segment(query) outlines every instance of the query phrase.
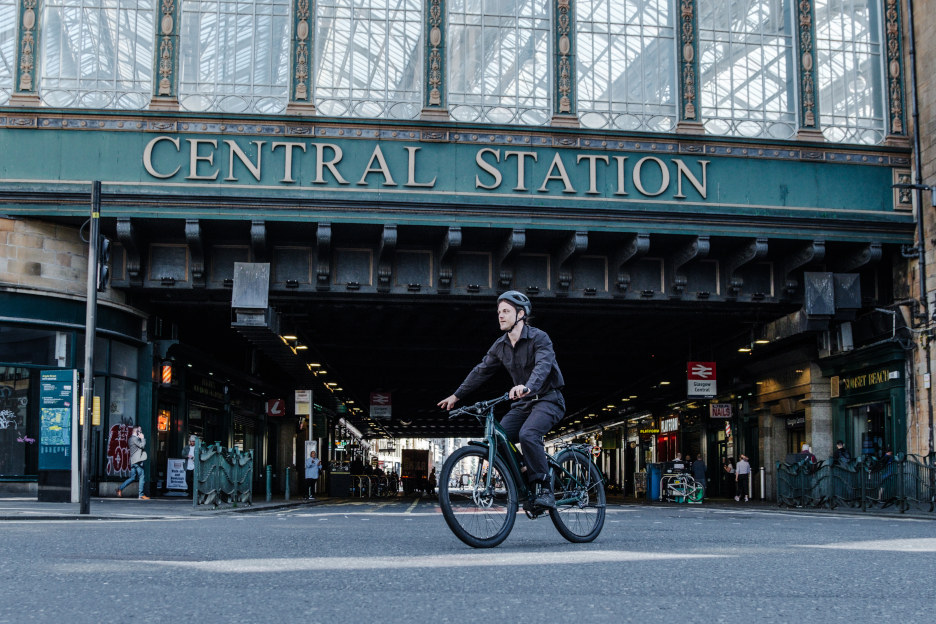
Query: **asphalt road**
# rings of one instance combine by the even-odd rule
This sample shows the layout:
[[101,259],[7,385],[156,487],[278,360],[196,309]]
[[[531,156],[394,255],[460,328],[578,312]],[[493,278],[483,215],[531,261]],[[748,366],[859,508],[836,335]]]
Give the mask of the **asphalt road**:
[[0,522],[0,622],[124,622],[220,622],[383,623],[511,621],[584,622],[931,622],[935,614],[936,520],[722,505],[686,506],[610,506],[604,530],[595,543],[580,545],[565,542],[546,517],[532,522],[520,516],[510,537],[498,549],[472,550],[452,536],[434,503],[424,502],[332,503],[257,512],[160,519],[68,520],[11,520]]

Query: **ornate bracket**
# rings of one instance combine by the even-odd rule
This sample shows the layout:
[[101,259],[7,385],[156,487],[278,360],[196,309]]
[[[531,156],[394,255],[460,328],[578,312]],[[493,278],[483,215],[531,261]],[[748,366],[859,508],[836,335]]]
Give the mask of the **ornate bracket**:
[[191,270],[193,285],[204,285],[205,269],[202,230],[200,226],[200,221],[196,219],[186,219],[185,224],[185,235],[192,259]]
[[316,286],[317,290],[329,290],[331,278],[331,252],[332,232],[330,223],[319,223],[317,227],[316,237],[317,243],[317,251]]
[[632,261],[644,255],[649,251],[650,243],[650,234],[639,233],[631,236],[613,258],[612,265],[612,269],[617,269],[617,279],[616,284],[620,294],[626,293],[629,287],[631,280],[630,272],[627,269],[627,265]]
[[450,226],[447,231],[439,249],[439,265],[438,292],[442,293],[446,293],[450,291],[453,277],[453,261],[457,250],[461,247],[462,241],[462,231],[460,227],[454,226]]
[[682,295],[688,282],[687,277],[680,273],[680,269],[690,261],[707,257],[710,249],[710,238],[707,236],[694,236],[692,240],[676,251],[670,258],[670,272],[672,279],[672,288],[674,295],[678,296]]
[[588,240],[588,231],[577,231],[569,235],[565,243],[556,256],[558,270],[557,283],[557,295],[567,295],[573,277],[572,264],[575,258],[582,253],[587,250]]
[[397,226],[394,224],[385,224],[383,229],[378,251],[377,284],[377,291],[384,293],[389,292],[392,285],[392,275],[393,263],[397,242]]
[[743,278],[737,274],[738,269],[747,264],[765,256],[768,250],[768,239],[764,238],[756,238],[749,241],[727,259],[727,290],[728,296],[736,297],[741,291],[743,286]]
[[881,243],[873,242],[863,246],[849,255],[841,257],[835,264],[835,272],[840,273],[847,273],[879,262],[882,256],[882,248]]
[[498,286],[502,289],[509,289],[513,283],[514,271],[513,261],[517,254],[525,248],[525,229],[514,229],[507,237],[501,246],[498,251],[496,260],[499,268]]
[[256,259],[261,260],[266,258],[267,244],[267,232],[264,220],[252,220],[250,229],[251,247],[253,254]]
[[793,272],[809,264],[816,262],[821,262],[825,256],[825,240],[814,240],[788,257],[784,263],[784,273],[785,277],[784,288],[785,293],[789,296],[795,294],[799,284],[798,280],[793,276]]
[[116,229],[117,238],[126,253],[126,267],[128,279],[131,283],[138,284],[142,283],[141,257],[139,252],[139,248],[136,231],[130,218],[117,218]]

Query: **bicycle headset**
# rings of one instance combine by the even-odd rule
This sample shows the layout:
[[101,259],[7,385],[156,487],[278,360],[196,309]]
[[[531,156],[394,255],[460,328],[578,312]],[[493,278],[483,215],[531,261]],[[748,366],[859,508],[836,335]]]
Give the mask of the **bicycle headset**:
[[[532,309],[532,304],[530,298],[516,290],[511,290],[503,293],[497,299],[498,304],[502,301],[506,301],[518,310],[522,309],[526,315],[521,319],[529,324],[529,319]],[[518,315],[513,325],[507,331],[508,333],[513,330],[516,325],[521,321]]]

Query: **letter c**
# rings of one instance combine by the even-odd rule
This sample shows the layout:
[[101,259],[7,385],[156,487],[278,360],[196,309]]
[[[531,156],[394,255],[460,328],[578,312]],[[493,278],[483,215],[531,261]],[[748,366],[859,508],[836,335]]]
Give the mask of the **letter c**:
[[150,141],[145,148],[143,155],[143,165],[147,172],[153,177],[161,179],[169,178],[175,175],[181,169],[181,164],[169,174],[159,174],[154,168],[152,162],[152,153],[155,146],[158,142],[166,140],[172,142],[178,153],[180,150],[180,141],[171,137],[165,136],[160,136]]

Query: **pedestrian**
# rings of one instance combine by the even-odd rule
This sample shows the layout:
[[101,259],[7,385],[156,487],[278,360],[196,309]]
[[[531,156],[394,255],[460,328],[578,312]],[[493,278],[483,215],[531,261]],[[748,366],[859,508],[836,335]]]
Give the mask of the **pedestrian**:
[[804,460],[807,473],[811,473],[815,471],[817,467],[818,461],[816,457],[811,450],[811,446],[807,443],[803,443],[801,449],[801,454],[804,455],[803,462]]
[[692,467],[693,476],[695,480],[703,489],[703,498],[706,490],[706,466],[701,453],[699,453],[696,460],[693,462]]
[[317,457],[316,451],[310,451],[309,457],[305,461],[305,486],[308,492],[308,500],[315,500],[314,494],[316,491],[316,485],[322,469],[322,462]]
[[740,497],[743,495],[745,503],[749,501],[749,480],[751,469],[747,456],[745,454],[741,454],[735,471],[736,489],[735,501],[740,501]]
[[428,492],[429,496],[434,497],[435,495],[435,488],[437,484],[436,468],[434,466],[429,474],[428,481]]
[[838,440],[836,444],[836,448],[833,454],[833,460],[838,463],[844,464],[848,464],[851,460],[851,456],[849,452],[845,446],[843,440]]
[[145,439],[141,427],[135,426],[128,441],[128,445],[131,465],[130,476],[117,488],[117,496],[122,498],[122,491],[129,485],[139,479],[138,500],[147,500],[150,498],[145,495],[145,476],[144,463],[147,458],[147,454],[145,450]]
[[194,434],[189,436],[188,444],[183,450],[183,455],[186,460],[185,468],[186,474],[186,490],[188,495],[192,495],[194,488],[194,478],[195,456],[196,442],[197,438]]
[[507,369],[514,385],[508,392],[509,399],[515,401],[500,423],[512,443],[520,443],[531,493],[533,507],[554,508],[555,502],[543,440],[544,436],[565,414],[565,402],[561,390],[564,385],[564,379],[558,366],[552,342],[547,333],[529,325],[532,308],[531,300],[522,293],[513,290],[502,293],[497,300],[497,313],[499,328],[505,333],[493,343],[479,364],[475,366],[455,392],[437,405],[450,411],[459,400],[469,395],[495,374],[502,366]]
[[733,457],[725,457],[723,460],[723,473],[722,473],[724,489],[719,494],[726,494],[732,491],[736,490],[735,475],[735,463]]

